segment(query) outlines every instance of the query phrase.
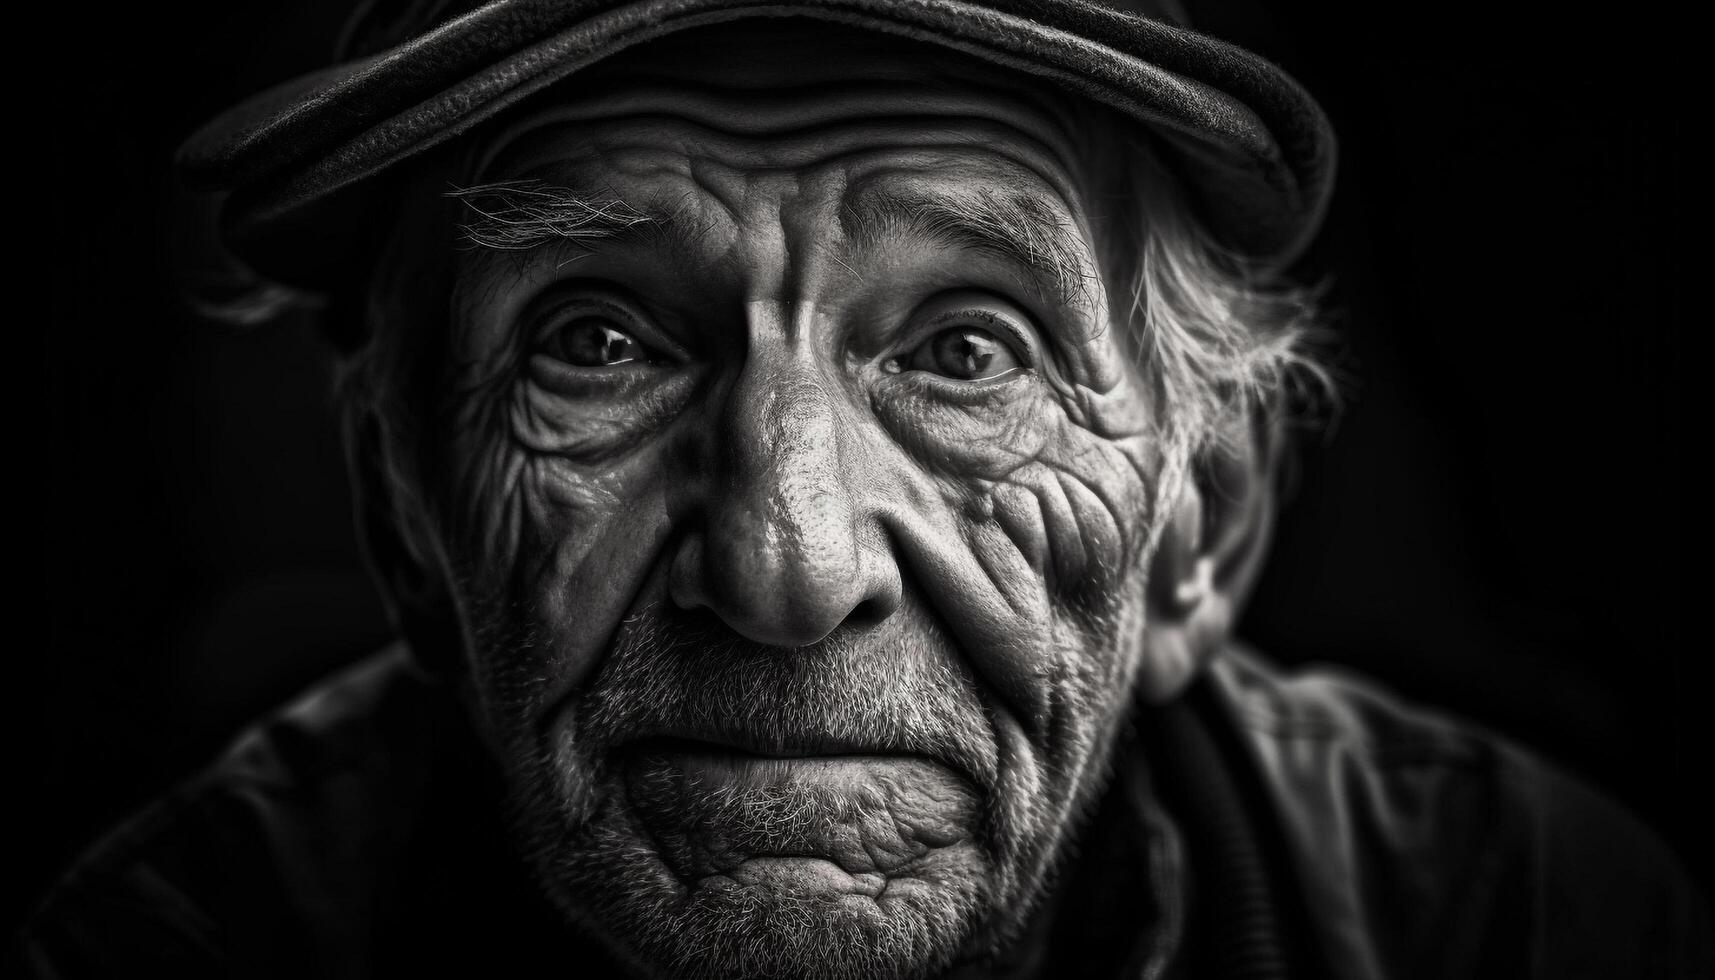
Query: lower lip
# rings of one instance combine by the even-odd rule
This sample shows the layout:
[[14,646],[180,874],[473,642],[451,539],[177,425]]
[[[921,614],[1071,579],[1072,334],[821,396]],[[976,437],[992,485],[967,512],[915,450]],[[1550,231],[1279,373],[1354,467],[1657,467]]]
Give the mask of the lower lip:
[[[880,887],[883,878],[899,873],[937,851],[974,837],[979,807],[975,788],[945,765],[917,755],[851,754],[785,757],[757,755],[702,743],[642,746],[628,754],[627,783],[632,805],[665,847],[662,856],[685,880],[722,877],[741,883],[768,881],[773,887],[794,892],[825,890],[869,893]],[[790,817],[780,818],[783,800],[791,800]]]

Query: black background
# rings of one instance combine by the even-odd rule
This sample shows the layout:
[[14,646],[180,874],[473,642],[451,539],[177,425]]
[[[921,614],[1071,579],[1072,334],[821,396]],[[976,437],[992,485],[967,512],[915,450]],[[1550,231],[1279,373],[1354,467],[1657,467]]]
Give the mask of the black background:
[[[1710,870],[1706,648],[1684,636],[1690,539],[1682,464],[1707,448],[1683,414],[1693,257],[1679,239],[1690,222],[1682,139],[1691,125],[1672,24],[1490,6],[1438,10],[1361,0],[1190,5],[1199,25],[1280,61],[1325,103],[1342,138],[1342,174],[1325,233],[1298,270],[1307,279],[1330,278],[1348,406],[1330,433],[1305,440],[1274,554],[1241,632],[1283,662],[1337,661],[1528,742],[1622,798],[1703,873]],[[240,96],[325,61],[346,5],[321,0],[262,7],[224,3],[129,5],[17,40],[71,64],[33,78],[22,95],[47,116],[12,149],[30,175],[8,187],[13,243],[45,264],[14,264],[18,336],[39,360],[43,388],[21,406],[10,484],[36,492],[16,512],[23,538],[41,549],[41,593],[24,592],[10,688],[20,717],[7,897],[20,911],[91,836],[209,758],[242,722],[388,635],[353,543],[323,359],[308,315],[243,335],[215,328],[192,313],[172,272],[182,235],[169,156],[191,128]]]

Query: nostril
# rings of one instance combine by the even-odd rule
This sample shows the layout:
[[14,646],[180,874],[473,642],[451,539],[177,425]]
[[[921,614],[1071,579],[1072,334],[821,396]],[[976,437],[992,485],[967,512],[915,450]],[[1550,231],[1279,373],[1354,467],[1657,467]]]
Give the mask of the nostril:
[[688,563],[680,563],[671,579],[671,600],[682,610],[703,610],[724,622],[727,627],[753,641],[779,647],[798,647],[814,644],[838,628],[864,632],[876,628],[899,607],[898,589],[879,588],[854,598],[846,589],[819,590],[801,579],[794,590],[776,589],[780,576],[742,576],[714,569],[698,569],[698,573],[689,574]]
[[874,549],[863,549],[854,582],[857,601],[849,606],[842,621],[843,625],[861,631],[877,627],[896,612],[902,601],[903,586],[899,572],[890,555]]
[[711,602],[703,587],[704,574],[704,536],[699,530],[692,530],[686,534],[673,555],[668,573],[668,593],[674,605],[683,610],[707,609],[711,607]]
[[857,631],[866,631],[880,625],[890,614],[892,604],[873,598],[866,598],[853,607],[845,618],[843,625]]

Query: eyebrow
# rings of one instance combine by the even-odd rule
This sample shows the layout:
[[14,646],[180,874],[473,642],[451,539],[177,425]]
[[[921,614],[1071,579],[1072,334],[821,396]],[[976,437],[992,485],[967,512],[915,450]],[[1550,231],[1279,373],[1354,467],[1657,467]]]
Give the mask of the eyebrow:
[[464,204],[468,214],[460,226],[463,242],[467,247],[517,252],[528,251],[547,244],[567,242],[589,249],[598,244],[616,244],[619,240],[658,235],[669,220],[666,214],[642,210],[614,195],[590,194],[537,181],[509,181],[452,189],[444,196]]
[[1040,288],[1067,299],[1084,300],[1094,275],[1089,269],[1088,253],[1081,234],[1067,217],[1034,194],[983,189],[950,196],[922,194],[869,193],[847,202],[841,213],[850,236],[869,247],[881,247],[903,235],[953,249],[968,249],[990,254],[1029,273]]
[[[1026,272],[1042,290],[1075,302],[1086,301],[1091,280],[1083,238],[1067,218],[1037,195],[982,188],[963,195],[864,193],[842,203],[840,217],[847,234],[865,248],[882,248],[904,236],[951,249],[969,249],[990,254]],[[554,243],[570,243],[586,250],[641,242],[662,243],[670,229],[686,231],[668,212],[641,209],[610,193],[587,192],[536,181],[508,181],[451,189],[445,196],[464,204],[470,216],[460,225],[464,244],[475,249],[522,253]]]

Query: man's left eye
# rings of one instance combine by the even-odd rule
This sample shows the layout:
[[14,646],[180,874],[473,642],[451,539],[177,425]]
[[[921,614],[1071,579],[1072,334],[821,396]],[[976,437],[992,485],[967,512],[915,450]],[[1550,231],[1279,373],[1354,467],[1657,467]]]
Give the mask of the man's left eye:
[[909,369],[929,371],[955,380],[972,381],[993,379],[1019,370],[1022,366],[1010,347],[991,332],[978,327],[962,326],[939,331],[911,353],[908,365]]
[[546,340],[546,352],[567,363],[583,367],[606,367],[648,360],[648,352],[636,338],[613,321],[603,317],[586,316],[573,320],[557,328]]

